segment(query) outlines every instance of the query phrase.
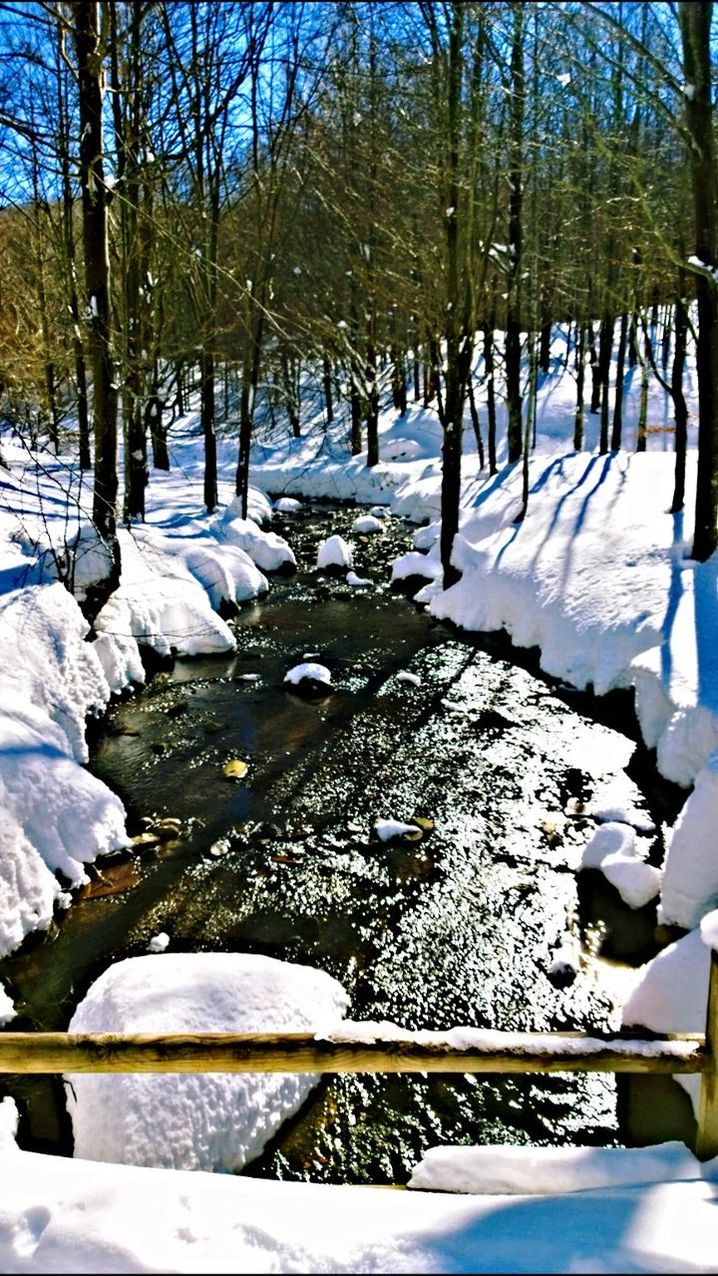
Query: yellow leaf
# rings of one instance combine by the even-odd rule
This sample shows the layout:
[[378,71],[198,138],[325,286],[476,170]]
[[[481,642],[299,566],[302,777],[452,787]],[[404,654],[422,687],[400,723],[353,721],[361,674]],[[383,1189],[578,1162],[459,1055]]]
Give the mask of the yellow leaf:
[[248,764],[240,759],[234,759],[224,764],[223,773],[226,779],[238,780],[244,777],[248,770]]

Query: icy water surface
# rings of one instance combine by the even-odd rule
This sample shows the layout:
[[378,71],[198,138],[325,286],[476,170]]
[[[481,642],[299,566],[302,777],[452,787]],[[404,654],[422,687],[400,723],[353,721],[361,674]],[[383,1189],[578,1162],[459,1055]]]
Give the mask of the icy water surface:
[[[3,964],[24,1016],[13,1027],[64,1028],[88,985],[110,961],[145,952],[151,935],[167,930],[173,950],[258,952],[327,969],[351,994],[351,1016],[439,1030],[461,1024],[513,1029],[615,1026],[608,998],[598,990],[590,955],[574,984],[556,987],[552,959],[567,930],[577,929],[576,867],[590,827],[565,811],[572,798],[587,799],[612,776],[624,804],[645,807],[645,799],[625,771],[635,746],[624,736],[577,713],[548,682],[496,655],[498,643],[456,635],[388,588],[388,563],[410,540],[410,528],[397,524],[379,536],[357,540],[356,571],[378,583],[361,591],[313,570],[318,538],[347,531],[357,511],[319,508],[274,526],[288,537],[300,559],[297,576],[274,580],[268,600],[243,607],[235,621],[238,651],[229,657],[182,661],[154,678],[145,692],[112,708],[94,749],[92,769],[122,795],[135,833],[143,818],[180,820],[181,836],[101,868],[57,929]],[[620,1143],[614,1077],[325,1077],[298,1116],[283,1128],[250,1173],[324,1181],[403,1182],[426,1147],[442,1142]],[[22,1103],[24,1145],[62,1149],[69,1145],[60,1082],[24,1080],[11,1087]],[[330,667],[336,690],[326,698],[306,702],[283,686],[284,672],[308,654]],[[426,821],[421,842],[381,844],[372,829],[378,818]],[[645,912],[628,923],[639,944],[652,942],[652,920]],[[249,763],[243,781],[228,781],[222,767],[233,758]],[[418,686],[397,676],[407,670],[421,678]]]

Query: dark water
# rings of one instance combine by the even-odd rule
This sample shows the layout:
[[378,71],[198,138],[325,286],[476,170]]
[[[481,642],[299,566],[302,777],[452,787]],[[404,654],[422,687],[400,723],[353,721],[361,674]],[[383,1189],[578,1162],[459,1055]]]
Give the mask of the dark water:
[[[122,795],[134,833],[144,820],[178,819],[182,833],[129,858],[106,862],[58,925],[3,964],[2,971],[23,1015],[12,1027],[63,1028],[90,982],[113,960],[145,952],[150,936],[165,929],[173,950],[257,952],[326,969],[348,988],[352,1018],[389,1019],[407,1027],[441,1029],[460,1024],[514,1029],[612,1026],[608,998],[599,992],[589,951],[575,983],[558,988],[549,968],[566,929],[580,930],[575,868],[589,827],[564,811],[571,798],[590,798],[599,778],[615,771],[627,801],[645,807],[644,796],[620,769],[630,751],[622,735],[579,714],[544,680],[498,656],[493,643],[457,636],[388,588],[388,562],[410,539],[402,525],[358,543],[356,570],[379,583],[364,592],[311,570],[319,537],[347,529],[355,512],[323,508],[275,526],[287,535],[299,556],[298,575],[274,581],[268,600],[243,607],[234,623],[239,650],[231,656],[179,661],[138,695],[112,708],[93,749],[92,769]],[[615,1078],[553,1075],[541,1078],[341,1077],[324,1079],[297,1117],[280,1132],[250,1173],[328,1181],[403,1182],[425,1148],[440,1142],[621,1143]],[[71,1146],[59,1081],[19,1079],[4,1087],[21,1101],[23,1145],[65,1151]],[[307,702],[283,686],[283,674],[309,652],[332,670],[334,694]],[[385,845],[372,832],[377,818],[416,819],[432,824],[419,843]],[[610,947],[610,934],[595,915],[580,934],[586,948]],[[651,910],[625,921],[621,925],[652,942]],[[241,783],[226,780],[222,767],[233,758],[249,763]],[[396,678],[402,669],[419,675],[419,687]]]

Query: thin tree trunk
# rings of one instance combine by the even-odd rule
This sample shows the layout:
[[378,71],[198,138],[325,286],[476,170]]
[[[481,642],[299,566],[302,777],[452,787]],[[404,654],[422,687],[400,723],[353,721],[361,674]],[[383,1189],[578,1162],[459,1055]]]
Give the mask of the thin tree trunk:
[[509,103],[510,123],[510,172],[508,244],[510,257],[506,319],[505,362],[508,444],[508,459],[511,464],[520,458],[522,451],[522,418],[520,350],[520,285],[522,269],[522,219],[524,84],[523,49],[523,4],[512,3],[513,26],[511,42],[511,91]]
[[644,334],[644,356],[641,369],[641,385],[636,445],[636,452],[646,452],[647,415],[649,372],[649,345],[650,339],[647,328]]
[[685,499],[685,490],[688,410],[683,390],[683,380],[686,352],[687,328],[687,311],[683,298],[682,280],[675,306],[675,326],[674,351],[671,375],[671,389],[674,407],[675,427],[675,458],[674,489],[670,512],[675,513],[683,508]]
[[603,455],[608,452],[609,434],[609,386],[611,355],[613,342],[614,320],[612,315],[604,314],[601,321],[599,340],[598,371],[598,379],[600,388],[601,414],[599,453]]
[[117,403],[111,345],[106,193],[103,160],[102,74],[103,49],[100,36],[97,0],[74,0],[73,11],[79,86],[80,169],[86,289],[89,318],[89,338],[93,375],[93,422],[95,445],[95,463],[93,501],[93,522],[109,551],[110,561],[107,577],[88,591],[85,607],[92,620],[120,581],[120,555],[117,533]]
[[476,441],[480,469],[484,468],[485,461],[484,448],[479,415],[475,399],[475,395],[472,376],[469,376],[467,385],[470,413]]
[[489,472],[493,477],[497,472],[496,441],[496,404],[494,378],[494,364],[493,337],[494,321],[493,316],[483,326],[483,350],[487,392],[487,406],[488,428],[487,439],[489,468]]
[[329,358],[325,355],[323,359],[323,386],[325,402],[326,418],[327,425],[331,424],[334,419],[334,415],[332,391],[332,373],[331,364]]
[[582,450],[584,438],[584,395],[585,373],[586,335],[586,326],[580,319],[577,324],[576,363],[577,380],[576,399],[576,407],[574,423],[574,438],[573,443],[575,452]]
[[217,477],[217,457],[215,423],[215,386],[214,382],[215,364],[213,353],[203,348],[200,353],[200,419],[204,442],[205,459],[203,493],[206,510],[211,513],[215,510],[218,500]]
[[371,339],[367,344],[366,365],[366,381],[368,390],[366,419],[367,435],[367,467],[371,468],[379,463],[379,441],[378,430],[379,408],[378,375],[376,349]]
[[621,448],[622,435],[623,392],[628,324],[628,313],[624,311],[621,316],[616,366],[616,377],[614,403],[614,409],[611,438],[611,451],[617,451]]

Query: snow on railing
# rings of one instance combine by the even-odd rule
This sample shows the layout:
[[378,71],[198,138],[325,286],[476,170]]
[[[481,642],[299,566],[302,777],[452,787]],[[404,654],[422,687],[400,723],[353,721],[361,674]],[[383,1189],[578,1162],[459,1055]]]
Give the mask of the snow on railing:
[[440,1032],[410,1032],[391,1023],[345,1023],[323,1035],[307,1033],[206,1033],[151,1034],[0,1032],[0,1073],[277,1072],[397,1073],[408,1072],[470,1073],[594,1072],[702,1074],[696,1153],[702,1161],[718,1155],[718,953],[712,949],[706,1034],[669,1035],[651,1039],[571,1032],[559,1033],[528,1033],[489,1031],[466,1027]]

